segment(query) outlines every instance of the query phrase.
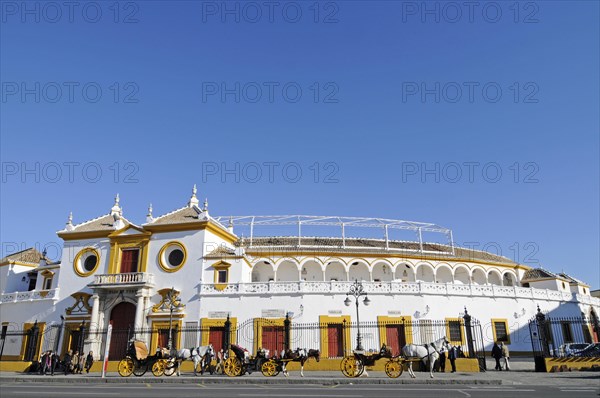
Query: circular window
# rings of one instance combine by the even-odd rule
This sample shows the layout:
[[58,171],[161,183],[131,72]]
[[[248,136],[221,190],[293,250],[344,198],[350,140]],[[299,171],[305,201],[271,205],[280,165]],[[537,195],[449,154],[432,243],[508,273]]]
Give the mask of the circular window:
[[185,247],[179,242],[174,241],[166,244],[161,248],[159,255],[159,265],[164,271],[171,272],[177,271],[179,269],[183,266],[186,260],[187,255]]
[[88,276],[95,272],[98,267],[100,257],[99,253],[96,249],[92,248],[85,248],[78,253],[75,258],[74,265],[74,269],[76,274],[82,277]]

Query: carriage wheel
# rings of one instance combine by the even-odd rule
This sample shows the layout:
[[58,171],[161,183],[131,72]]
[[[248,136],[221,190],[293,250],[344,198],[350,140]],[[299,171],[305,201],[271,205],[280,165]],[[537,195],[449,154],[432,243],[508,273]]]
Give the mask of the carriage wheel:
[[277,372],[277,364],[274,360],[270,360],[265,362],[264,362],[260,368],[263,375],[267,377],[272,377],[276,376],[279,372]]
[[389,360],[385,365],[385,371],[388,377],[393,378],[398,378],[403,372],[403,364],[401,361],[397,360]]
[[126,357],[119,362],[118,367],[118,371],[119,375],[123,377],[127,377],[131,375],[133,373],[134,365],[134,364],[131,358],[127,357]]
[[230,357],[225,361],[224,366],[224,371],[228,376],[233,377],[238,376],[242,374],[242,364],[240,360],[236,357]]
[[139,361],[135,360],[134,363],[133,373],[136,377],[140,377],[144,375],[147,371],[148,370],[148,366],[145,360],[143,361]]
[[174,359],[173,359],[166,360],[166,361],[164,373],[167,376],[171,376],[176,373],[177,367],[178,365],[176,360]]
[[347,356],[342,359],[340,366],[342,372],[345,376],[350,378],[357,377],[364,371],[364,367],[360,361],[353,356]]
[[165,372],[167,364],[167,361],[163,359],[158,359],[153,365],[151,370],[153,375],[156,377],[158,377],[162,376]]

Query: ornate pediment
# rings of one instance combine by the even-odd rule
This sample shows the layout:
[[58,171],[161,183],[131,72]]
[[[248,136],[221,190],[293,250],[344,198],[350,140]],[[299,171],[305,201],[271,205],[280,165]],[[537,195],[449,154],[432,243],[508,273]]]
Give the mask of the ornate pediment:
[[165,312],[169,312],[172,310],[175,314],[183,311],[186,305],[181,303],[181,299],[179,297],[180,292],[172,288],[164,288],[157,292],[161,297],[160,302],[152,307],[152,313]]
[[91,294],[86,293],[82,292],[78,292],[71,295],[75,301],[73,305],[65,310],[67,315],[90,315],[92,308],[89,301]]

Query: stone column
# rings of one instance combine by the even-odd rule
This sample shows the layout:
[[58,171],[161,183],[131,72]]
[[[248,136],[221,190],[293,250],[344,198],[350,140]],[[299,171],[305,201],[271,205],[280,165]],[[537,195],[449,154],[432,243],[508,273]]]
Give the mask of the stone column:
[[143,326],[144,306],[144,298],[143,289],[139,289],[136,294],[137,302],[136,308],[134,328],[135,330],[134,334],[137,338],[141,338],[140,330]]
[[99,326],[99,295],[95,293],[91,296],[92,304],[91,319],[90,330],[90,334],[94,333],[98,330]]
[[98,333],[100,329],[99,326],[99,307],[100,303],[99,296],[96,292],[91,296],[92,304],[91,317],[90,321],[88,337],[84,342],[84,352],[86,353],[90,351],[90,350],[94,352],[94,357],[99,358],[101,347],[102,338],[102,334]]

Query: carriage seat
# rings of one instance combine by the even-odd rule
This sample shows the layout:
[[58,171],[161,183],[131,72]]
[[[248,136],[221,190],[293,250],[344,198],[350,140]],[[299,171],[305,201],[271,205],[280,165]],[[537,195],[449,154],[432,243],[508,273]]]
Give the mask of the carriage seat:
[[139,360],[143,360],[147,358],[148,356],[148,349],[144,341],[133,341],[133,343],[135,350],[136,354],[136,358]]

